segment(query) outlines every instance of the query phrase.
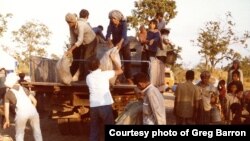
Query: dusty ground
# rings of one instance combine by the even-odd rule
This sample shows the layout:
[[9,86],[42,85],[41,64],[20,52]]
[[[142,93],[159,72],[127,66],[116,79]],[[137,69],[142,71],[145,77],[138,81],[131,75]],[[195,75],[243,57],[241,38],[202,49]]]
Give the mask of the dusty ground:
[[[88,140],[89,130],[88,132],[89,126],[90,125],[86,122],[87,123],[82,123],[83,126],[80,127],[82,127],[79,135],[62,135],[59,129],[59,127],[56,120],[51,119],[49,115],[50,115],[50,112],[48,111],[42,111],[44,112],[40,112],[40,121],[42,133],[44,141],[86,141]],[[173,102],[174,98],[173,94],[169,93],[165,93],[164,95],[166,102],[167,121],[167,124],[175,124],[175,119],[173,114],[172,113],[174,101]],[[0,129],[0,134],[3,135],[9,136],[13,138],[14,138],[15,134],[14,122],[12,118],[12,123],[10,128],[4,130],[1,126]],[[32,134],[32,131],[29,125],[27,125],[27,127],[25,130],[25,141],[34,141]],[[63,127],[64,129],[68,127],[67,125]],[[76,129],[76,130],[80,131],[77,129]]]
[[[69,140],[76,141],[82,141],[87,140],[88,133],[83,133],[80,135],[62,135],[59,130],[58,126],[57,121],[49,118],[48,113],[39,114],[41,115],[40,121],[42,133],[44,141],[71,141]],[[0,134],[4,135],[8,135],[14,138],[15,134],[15,132],[14,123],[12,123],[10,128],[6,129],[5,130],[1,128]],[[32,131],[29,124],[25,130],[25,141],[34,141],[32,134]]]

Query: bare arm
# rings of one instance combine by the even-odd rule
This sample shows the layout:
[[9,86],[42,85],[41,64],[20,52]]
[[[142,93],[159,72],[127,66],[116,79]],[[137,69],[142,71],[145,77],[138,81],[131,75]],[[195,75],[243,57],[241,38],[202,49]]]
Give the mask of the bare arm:
[[115,45],[119,48],[117,49],[121,49],[122,45],[124,41],[123,37],[117,45]]
[[3,126],[4,129],[8,128],[10,126],[9,115],[9,106],[10,106],[9,102],[5,102],[4,106],[5,110],[4,109],[5,117],[5,122]]

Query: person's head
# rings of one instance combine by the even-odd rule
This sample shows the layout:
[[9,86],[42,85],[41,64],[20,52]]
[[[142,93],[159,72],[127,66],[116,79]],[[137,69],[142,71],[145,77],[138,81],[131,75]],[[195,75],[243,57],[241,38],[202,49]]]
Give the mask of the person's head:
[[223,86],[224,88],[226,83],[224,79],[223,79],[219,81],[217,87],[218,90],[221,90],[222,88]]
[[158,24],[157,20],[154,19],[150,21],[149,24],[149,28],[152,29],[158,29],[157,23]]
[[109,12],[109,18],[111,22],[115,25],[119,25],[120,22],[124,20],[125,20],[125,19],[122,13],[118,10],[113,10]]
[[214,93],[212,93],[210,101],[211,104],[217,104],[218,102],[218,96]]
[[140,32],[146,32],[146,29],[144,25],[141,25],[139,28]]
[[17,83],[19,79],[19,77],[14,73],[10,73],[8,74],[7,74],[6,78],[5,83],[4,83],[6,87],[12,88],[16,83],[17,85]]
[[90,61],[88,65],[88,68],[92,71],[97,70],[99,68],[100,64],[100,60],[97,58],[95,58],[91,60]]
[[24,80],[25,76],[25,73],[19,73],[19,76],[20,80]]
[[233,114],[241,114],[242,110],[242,107],[240,103],[234,103],[230,105],[230,110],[231,110]]
[[71,26],[71,28],[75,26],[77,21],[77,15],[73,13],[67,13],[65,16],[65,20],[68,24],[70,28]]
[[7,74],[7,72],[5,68],[3,67],[1,67],[0,72],[2,75],[6,76]]
[[86,19],[87,18],[89,17],[89,13],[88,10],[84,9],[83,9],[79,12],[79,17],[82,18]]
[[234,60],[232,66],[233,69],[239,69],[240,67],[240,61],[238,60]]
[[211,76],[210,72],[208,71],[203,71],[200,75],[201,80],[203,84],[209,84],[209,80]]
[[170,31],[169,29],[164,28],[160,30],[161,34],[164,35],[169,35]]
[[136,84],[139,89],[142,90],[147,87],[150,83],[149,77],[146,73],[140,72],[141,73],[136,73],[138,74],[134,75],[133,81],[135,85]]
[[104,29],[102,25],[98,25],[98,27],[102,32],[103,30]]
[[195,74],[193,70],[188,70],[186,73],[185,78],[186,76],[186,80],[190,80],[193,81],[194,79],[194,74]]
[[235,81],[239,81],[240,76],[240,72],[237,70],[236,70],[232,72],[232,80]]
[[229,93],[233,93],[234,94],[237,92],[238,88],[236,83],[232,82],[231,82],[229,86]]
[[160,22],[163,18],[164,14],[162,12],[158,12],[157,14],[156,12],[156,17]]

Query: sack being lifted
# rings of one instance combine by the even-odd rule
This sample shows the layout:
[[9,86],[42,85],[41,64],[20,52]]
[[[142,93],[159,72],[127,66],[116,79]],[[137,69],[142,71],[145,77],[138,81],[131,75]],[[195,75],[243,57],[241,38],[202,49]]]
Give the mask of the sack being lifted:
[[[114,65],[110,57],[110,54],[114,54],[116,62],[117,62],[120,67],[121,67],[121,61],[119,53],[119,49],[116,47],[112,47],[114,48],[111,48],[104,53],[104,54],[100,59],[100,69],[103,71],[108,70],[112,70],[114,69]],[[116,76],[110,79],[110,84],[113,85],[114,85],[117,77]]]
[[61,59],[60,58],[56,64],[56,69],[58,80],[58,82],[68,85],[70,85],[72,80],[72,76],[70,71],[70,67],[73,61],[73,55],[71,54],[66,54],[65,52]]

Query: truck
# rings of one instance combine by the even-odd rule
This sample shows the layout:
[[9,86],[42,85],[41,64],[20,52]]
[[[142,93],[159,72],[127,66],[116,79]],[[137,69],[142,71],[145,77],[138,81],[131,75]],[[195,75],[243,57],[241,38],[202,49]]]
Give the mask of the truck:
[[[42,57],[32,56],[30,59],[30,82],[22,82],[22,85],[35,93],[38,103],[38,111],[48,110],[45,108],[49,108],[50,116],[53,119],[57,121],[59,129],[62,134],[79,134],[80,128],[84,128],[81,126],[88,123],[89,119],[89,91],[87,86],[85,82],[72,82],[71,85],[66,85],[61,83],[57,81],[57,74],[55,66],[58,60],[55,60]],[[114,111],[114,115],[116,116],[123,111],[126,104],[131,101],[135,101],[136,99],[134,92],[135,85],[130,85],[122,83],[118,85],[112,85],[110,88],[114,101],[113,107]],[[140,65],[143,61],[140,61],[140,45],[136,42],[132,42],[130,45],[132,51],[131,54],[132,58],[131,62],[132,66],[132,71],[134,74],[140,70]],[[102,45],[98,45],[98,48],[100,49],[106,48]],[[122,63],[126,61],[131,61],[129,60],[122,60]],[[144,63],[150,63],[145,61]],[[97,52],[97,54],[101,52]]]
[[[58,126],[62,134],[80,134],[82,130],[83,126],[87,124],[89,120],[89,93],[88,88],[85,82],[77,83],[71,83],[71,85],[66,85],[58,82],[56,77],[57,75],[55,69],[56,64],[58,60],[56,60],[40,57],[33,56],[30,60],[30,72],[31,82],[22,82],[22,85],[32,91],[34,91],[38,100],[38,109],[44,110],[45,107],[49,107],[50,113],[52,119],[57,120]],[[134,89],[137,87],[134,85],[130,85],[122,83],[118,85],[112,85],[110,88],[114,101],[113,108],[115,117],[123,111],[128,102],[135,101],[137,100]],[[149,63],[150,67],[150,61],[140,61],[142,48],[138,41],[134,38],[131,38],[130,41],[131,55],[132,59],[130,60],[122,60],[122,62],[131,61],[132,69],[133,75],[141,70],[141,63]],[[101,49],[105,48],[102,44],[97,47]],[[154,81],[158,81],[156,78]]]

